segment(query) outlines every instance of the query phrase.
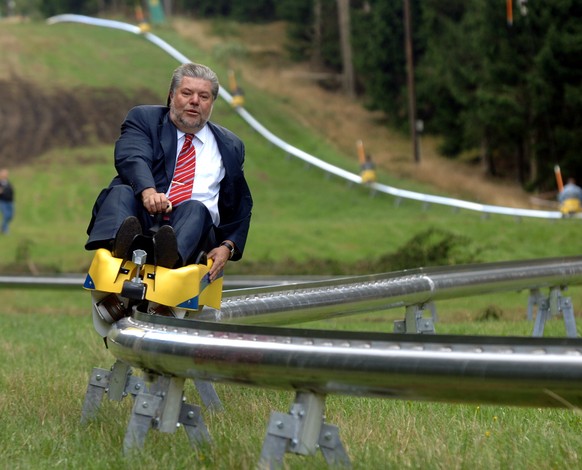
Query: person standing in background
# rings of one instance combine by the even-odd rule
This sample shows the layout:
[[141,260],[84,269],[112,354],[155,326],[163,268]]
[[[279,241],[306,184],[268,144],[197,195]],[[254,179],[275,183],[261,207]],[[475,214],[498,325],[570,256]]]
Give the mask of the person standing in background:
[[7,169],[0,169],[0,210],[3,218],[1,230],[2,234],[7,234],[9,230],[9,226],[14,214],[14,191],[9,179],[9,173]]

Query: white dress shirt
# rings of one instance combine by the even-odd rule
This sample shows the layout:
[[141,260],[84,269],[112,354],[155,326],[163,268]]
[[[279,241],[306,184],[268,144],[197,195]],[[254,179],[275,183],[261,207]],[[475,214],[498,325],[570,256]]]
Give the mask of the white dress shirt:
[[[218,200],[221,180],[224,178],[225,171],[221,156],[214,135],[206,125],[193,137],[192,142],[196,150],[196,159],[195,174],[192,194],[191,199],[202,202],[210,212],[214,225],[218,226],[220,222],[218,207]],[[185,133],[177,129],[178,143],[176,157],[176,163],[185,139]],[[166,194],[170,193],[171,185]]]

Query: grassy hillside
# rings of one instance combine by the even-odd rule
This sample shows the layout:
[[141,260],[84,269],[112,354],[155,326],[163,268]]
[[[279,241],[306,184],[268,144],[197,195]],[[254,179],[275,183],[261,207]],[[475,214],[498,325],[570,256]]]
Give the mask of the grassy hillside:
[[[114,359],[94,330],[88,311],[90,301],[86,291],[3,289],[0,313],[2,364],[0,379],[0,457],[12,469],[181,469],[185,468],[238,469],[256,468],[271,411],[288,411],[293,393],[217,383],[217,391],[225,407],[225,413],[202,412],[215,445],[193,452],[183,431],[174,434],[150,432],[139,455],[122,456],[121,451],[132,404],[128,398],[121,403],[104,400],[98,418],[85,426],[79,420],[91,368],[110,367]],[[93,200],[113,175],[112,159],[113,143],[92,139],[85,146],[69,147],[70,140],[57,132],[68,121],[101,124],[106,120],[119,121],[114,96],[110,114],[95,96],[117,88],[130,95],[138,89],[162,102],[175,61],[144,40],[126,33],[77,25],[22,24],[0,26],[0,136],[15,122],[23,119],[22,133],[11,136],[23,149],[37,128],[51,129],[63,144],[46,151],[16,158],[9,163],[17,193],[16,217],[10,235],[0,238],[0,269],[4,271],[84,272],[92,256],[82,249]],[[325,273],[388,270],[392,266],[410,267],[430,263],[507,260],[579,254],[575,241],[580,221],[516,220],[498,215],[485,220],[478,214],[405,202],[397,205],[391,197],[371,194],[366,188],[352,187],[288,157],[258,136],[222,101],[215,108],[214,119],[238,133],[247,143],[246,170],[256,203],[246,258],[229,266],[229,272],[251,270],[256,273],[318,270]],[[341,439],[356,469],[396,468],[400,469],[485,468],[539,469],[580,468],[581,420],[577,410],[443,404],[332,395],[326,400],[326,422],[339,427]],[[462,334],[531,335],[532,323],[525,320],[527,292],[438,302],[438,333]],[[302,118],[293,102],[245,84],[248,108],[275,133],[298,147],[357,172],[353,157],[332,139],[314,131],[310,115]],[[403,310],[392,310],[316,323],[316,328],[390,332],[393,319],[402,319]],[[197,48],[198,43],[168,30],[158,33],[186,55],[216,68],[225,83],[228,59]],[[320,453],[313,457],[286,455],[284,467],[292,469],[322,469],[328,467]],[[396,178],[392,172],[380,171],[380,181],[400,187],[436,193],[435,185]],[[3,93],[19,82],[22,105],[6,110]],[[563,321],[556,319],[548,323],[547,336],[564,336]],[[71,96],[87,98],[80,114],[71,113]],[[200,403],[191,381],[186,382],[187,403]],[[574,290],[573,305],[580,308],[582,297]]]
[[[388,196],[371,194],[366,188],[348,186],[345,182],[325,177],[321,172],[285,155],[258,136],[233,112],[229,105],[221,101],[216,105],[213,119],[240,134],[247,146],[246,171],[255,201],[251,232],[244,261],[230,266],[231,272],[252,270],[257,273],[323,271],[328,274],[403,267],[390,265],[391,255],[400,251],[411,252],[410,268],[432,260],[422,251],[446,241],[451,246],[432,263],[439,264],[472,261],[490,261],[579,254],[577,247],[571,244],[579,229],[578,221],[515,220],[498,215],[484,220],[480,214],[439,207],[425,208],[418,203],[404,201],[399,206]],[[17,193],[16,215],[10,235],[1,239],[0,258],[4,271],[27,270],[37,271],[80,272],[86,269],[91,257],[83,248],[86,227],[94,198],[113,175],[112,143],[70,148],[62,147],[36,156],[25,166],[13,161],[12,177]],[[12,46],[0,48],[1,78],[13,77],[35,82],[40,89],[55,92],[81,84],[102,89],[115,87],[129,93],[135,90],[148,90],[164,101],[170,74],[177,62],[157,47],[140,37],[119,31],[74,24],[19,24],[2,26],[0,44]],[[280,98],[245,85],[247,109],[273,132],[295,146],[354,172],[359,170],[350,152],[341,152],[311,127],[290,117]],[[155,32],[192,60],[206,63],[216,69],[223,83],[227,83],[227,60],[197,48],[195,44],[169,29]],[[382,182],[403,188],[437,193],[434,187],[409,180],[401,180],[381,170],[378,175]],[[427,233],[426,246],[405,246],[415,235]],[[108,115],[93,115],[94,120],[108,119]],[[292,266],[288,259],[299,261],[301,267]],[[378,261],[385,257],[384,264],[365,264]],[[44,105],[38,101],[30,111]],[[31,128],[35,124],[33,111],[31,115]]]

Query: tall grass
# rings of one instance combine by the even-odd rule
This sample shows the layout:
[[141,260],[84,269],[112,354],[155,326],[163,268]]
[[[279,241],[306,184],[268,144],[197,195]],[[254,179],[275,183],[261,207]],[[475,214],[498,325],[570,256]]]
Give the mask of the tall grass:
[[[261,389],[217,383],[216,389],[225,408],[221,413],[203,413],[214,443],[195,452],[191,447],[183,430],[170,435],[150,430],[142,452],[123,457],[123,441],[131,411],[132,399],[126,398],[121,403],[104,400],[96,418],[85,425],[80,424],[81,408],[92,367],[108,368],[115,362],[93,329],[88,309],[89,295],[85,292],[58,293],[47,291],[29,292],[15,289],[2,291],[3,301],[0,310],[0,417],[0,467],[14,469],[82,468],[91,469],[181,469],[186,468],[241,469],[256,468],[271,411],[287,412],[293,400],[292,392]],[[413,468],[442,469],[486,468],[539,469],[576,468],[581,467],[582,421],[577,411],[482,405],[461,405],[350,397],[331,395],[326,400],[326,422],[339,426],[341,439],[356,469]],[[503,330],[526,331],[527,321],[509,317],[499,321],[465,322],[463,328],[445,315],[437,325],[437,331],[446,332],[496,334]],[[328,468],[322,456],[304,457],[286,454],[285,469]],[[382,315],[342,320],[345,328],[378,330]],[[187,381],[186,401],[195,404],[201,403],[192,383]],[[335,328],[334,322],[322,322],[311,326]],[[390,331],[389,315],[379,327]],[[558,320],[550,322],[552,328],[560,326]]]
[[[94,331],[89,316],[89,295],[85,292],[1,289],[0,316],[0,467],[14,469],[81,468],[94,469],[193,468],[246,469],[256,466],[271,411],[287,411],[293,398],[291,393],[220,384],[216,388],[225,406],[224,413],[204,415],[215,445],[194,453],[182,431],[172,435],[150,432],[143,452],[128,458],[121,456],[122,443],[131,407],[130,398],[119,404],[105,400],[97,418],[84,427],[79,424],[81,406],[92,367],[109,367],[114,360]],[[478,214],[439,207],[425,208],[411,201],[397,206],[391,198],[348,185],[290,158],[258,137],[224,104],[218,103],[213,119],[237,132],[247,144],[246,170],[256,203],[245,260],[259,261],[255,269],[269,272],[269,266],[292,258],[308,265],[326,258],[346,264],[394,253],[418,233],[431,227],[464,237],[483,262],[577,254],[578,221],[515,220],[497,215],[485,220]],[[327,422],[340,426],[340,435],[356,469],[395,468],[459,469],[476,468],[548,469],[581,467],[582,426],[578,413],[568,410],[439,404],[332,396],[327,398]],[[49,272],[83,272],[92,256],[83,250],[84,232],[96,194],[113,176],[110,145],[53,151],[38,157],[31,165],[13,167],[12,174],[17,193],[16,216],[9,235],[0,241],[0,263],[4,269]],[[78,83],[134,89],[145,87],[164,95],[170,70],[176,65],[173,60],[136,36],[77,25],[3,25],[0,37],[9,34],[18,40],[19,48],[0,48],[0,60],[10,64],[14,71],[56,87]],[[527,292],[448,301],[438,305],[437,333],[531,335],[532,324],[524,320]],[[357,172],[356,163],[297,122],[289,122],[276,98],[248,91],[249,109],[272,130],[298,147]],[[393,310],[355,318],[334,319],[305,326],[366,331],[391,330],[391,322],[403,314]],[[194,47],[168,30],[160,34],[192,59],[213,63]],[[321,455],[310,458],[288,455],[285,459],[286,468],[327,468]],[[431,191],[430,187],[393,179],[389,174],[379,174],[382,181],[405,188]],[[563,335],[563,326],[557,318],[548,325],[548,335]],[[195,404],[199,401],[192,384],[188,383],[187,400]],[[494,307],[501,317],[487,321],[485,313]],[[575,308],[582,300],[576,288],[572,290]],[[225,64],[216,67],[225,78]],[[228,272],[237,272],[234,263]]]

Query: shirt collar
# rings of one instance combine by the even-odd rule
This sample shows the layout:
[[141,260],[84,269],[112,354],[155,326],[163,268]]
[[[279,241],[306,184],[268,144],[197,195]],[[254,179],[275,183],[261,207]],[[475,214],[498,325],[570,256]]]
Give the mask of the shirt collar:
[[[203,145],[206,140],[207,140],[207,138],[209,130],[207,125],[204,125],[204,127],[194,135]],[[177,129],[177,134],[178,140],[182,139],[183,137],[186,133],[182,132],[181,130]]]

